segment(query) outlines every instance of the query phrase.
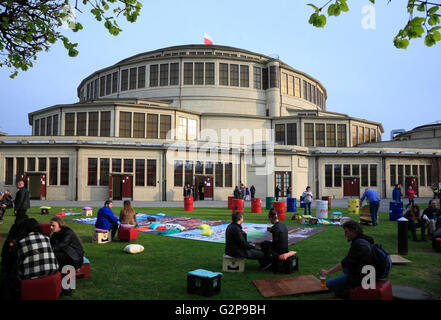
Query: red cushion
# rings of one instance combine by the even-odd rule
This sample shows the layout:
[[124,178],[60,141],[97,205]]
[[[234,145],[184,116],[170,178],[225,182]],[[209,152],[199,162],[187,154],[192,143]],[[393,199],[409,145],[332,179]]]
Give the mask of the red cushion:
[[354,288],[350,289],[350,300],[392,300],[392,286],[390,281],[377,281],[375,289],[365,289],[361,286]]
[[22,280],[21,285],[21,296],[22,300],[56,300],[59,296],[62,290],[61,281],[61,272],[56,272],[55,274],[41,278],[32,279],[26,280]]
[[50,235],[52,231],[51,230],[50,223],[48,222],[44,222],[46,223],[40,223],[40,225],[42,229],[43,234],[48,235]]
[[83,264],[80,268],[76,270],[76,280],[82,280],[89,279],[90,277],[90,265],[88,262],[87,264]]
[[138,229],[136,228],[119,228],[118,231],[118,238],[122,241],[129,241],[138,239]]

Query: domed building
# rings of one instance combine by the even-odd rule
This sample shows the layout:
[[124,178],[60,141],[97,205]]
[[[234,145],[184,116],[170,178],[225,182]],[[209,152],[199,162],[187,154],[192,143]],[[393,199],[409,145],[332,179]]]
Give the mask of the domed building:
[[17,180],[25,180],[33,199],[64,200],[81,200],[131,199],[136,201],[183,200],[183,185],[194,185],[196,197],[202,200],[227,200],[236,185],[256,186],[256,197],[272,196],[277,185],[281,190],[281,196],[285,198],[287,188],[292,186],[293,196],[298,198],[307,185],[311,186],[316,199],[325,196],[339,198],[359,196],[367,186],[376,189],[382,197],[389,197],[396,182],[417,184],[418,196],[432,196],[431,184],[440,178],[439,162],[440,148],[403,147],[381,143],[382,124],[329,111],[326,107],[327,91],[320,81],[276,58],[236,48],[216,45],[185,45],[165,48],[132,56],[113,65],[90,74],[77,86],[78,102],[48,107],[29,113],[32,136],[0,136],[0,188],[12,190]]

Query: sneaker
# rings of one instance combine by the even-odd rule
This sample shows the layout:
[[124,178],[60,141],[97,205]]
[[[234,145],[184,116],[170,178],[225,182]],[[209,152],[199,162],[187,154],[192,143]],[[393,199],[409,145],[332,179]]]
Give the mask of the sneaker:
[[271,268],[272,264],[271,262],[262,267],[262,270],[266,271],[267,270],[270,268]]

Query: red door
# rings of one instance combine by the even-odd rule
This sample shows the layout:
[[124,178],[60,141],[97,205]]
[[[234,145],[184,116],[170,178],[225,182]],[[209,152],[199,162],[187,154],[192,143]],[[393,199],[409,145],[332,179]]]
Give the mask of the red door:
[[405,180],[405,193],[407,197],[408,195],[408,193],[407,192],[409,188],[409,186],[413,186],[412,187],[415,192],[415,195],[418,196],[418,178],[416,177],[406,177]]
[[133,177],[128,175],[124,175],[122,181],[122,197],[123,199],[128,198],[132,199],[133,197]]
[[281,171],[279,172],[275,172],[275,187],[277,186],[281,189],[279,197],[285,197],[287,196],[286,193],[288,187],[291,187],[291,172],[285,171]]
[[41,174],[40,177],[40,192],[41,200],[46,200],[46,174]]
[[113,200],[113,177],[111,174],[109,177],[109,200]]
[[343,190],[344,196],[357,196],[359,197],[360,195],[359,178],[344,178],[343,181]]
[[213,178],[211,177],[205,177],[204,182],[204,199],[208,200],[212,200],[213,198]]

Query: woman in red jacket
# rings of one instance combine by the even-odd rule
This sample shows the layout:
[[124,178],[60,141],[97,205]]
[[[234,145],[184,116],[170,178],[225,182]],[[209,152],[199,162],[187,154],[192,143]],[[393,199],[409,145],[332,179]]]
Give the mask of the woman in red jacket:
[[407,190],[409,202],[406,206],[406,210],[409,206],[413,206],[414,205],[414,201],[415,191],[414,191],[412,186],[409,186],[408,190]]

